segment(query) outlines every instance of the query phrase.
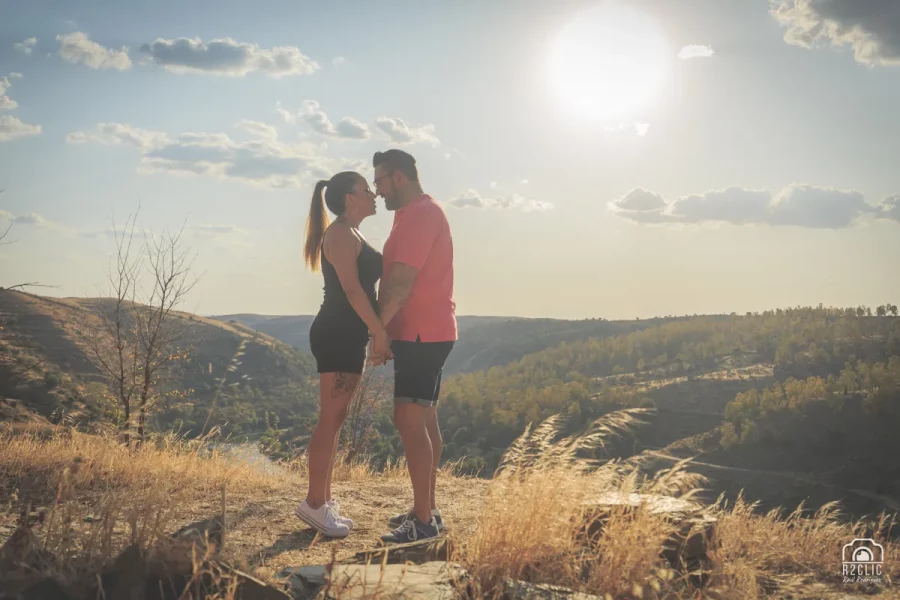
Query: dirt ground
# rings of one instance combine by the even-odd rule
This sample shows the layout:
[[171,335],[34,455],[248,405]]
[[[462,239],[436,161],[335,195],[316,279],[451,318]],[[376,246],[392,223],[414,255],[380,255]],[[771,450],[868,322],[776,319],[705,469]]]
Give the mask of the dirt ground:
[[[341,513],[354,521],[354,528],[346,539],[331,539],[323,537],[295,516],[294,510],[306,495],[305,481],[286,485],[281,492],[261,497],[257,496],[233,497],[227,501],[227,518],[225,556],[244,564],[261,575],[272,575],[289,566],[326,564],[332,560],[332,552],[338,561],[379,545],[379,537],[389,531],[387,521],[393,515],[409,509],[412,504],[412,492],[408,478],[371,478],[362,487],[356,482],[337,482],[333,484],[334,497],[341,505]],[[477,518],[484,505],[488,481],[472,478],[438,477],[437,496],[448,534],[454,537],[466,536],[474,531]],[[217,497],[206,504],[199,504],[181,520],[186,524],[214,516],[220,503]],[[447,498],[447,503],[441,503],[441,498]]]

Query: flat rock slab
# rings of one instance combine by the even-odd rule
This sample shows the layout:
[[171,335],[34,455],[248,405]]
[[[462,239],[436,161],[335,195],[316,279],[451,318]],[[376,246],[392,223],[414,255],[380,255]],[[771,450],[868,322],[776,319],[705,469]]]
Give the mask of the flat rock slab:
[[596,500],[589,501],[585,504],[585,508],[610,509],[620,507],[637,508],[643,505],[651,514],[664,515],[679,514],[686,515],[702,511],[702,505],[682,498],[659,495],[633,493],[609,492],[600,495]]
[[460,566],[442,561],[430,561],[420,565],[410,564],[336,564],[332,566],[310,566],[284,569],[278,577],[289,577],[292,596],[296,598],[317,598],[321,600],[339,599],[388,598],[447,600],[460,598],[455,582],[464,580],[466,573]]
[[594,540],[598,539],[610,515],[617,510],[634,510],[642,507],[653,515],[663,517],[676,526],[676,530],[666,542],[661,554],[671,565],[677,567],[683,562],[694,563],[699,560],[705,560],[707,552],[714,541],[717,519],[706,512],[703,505],[686,499],[660,495],[614,492],[608,492],[584,504],[584,510],[590,521],[585,529],[589,539]]

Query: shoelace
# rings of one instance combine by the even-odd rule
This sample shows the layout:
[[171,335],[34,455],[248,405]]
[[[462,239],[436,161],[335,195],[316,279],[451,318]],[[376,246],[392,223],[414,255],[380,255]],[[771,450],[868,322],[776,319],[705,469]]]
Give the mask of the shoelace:
[[413,542],[417,538],[415,524],[414,520],[406,520],[401,526],[397,528],[396,533],[402,535],[409,536],[409,530],[412,529],[413,531]]
[[325,507],[326,520],[328,520],[332,524],[337,525],[337,520],[335,516],[335,512],[332,507],[326,504]]

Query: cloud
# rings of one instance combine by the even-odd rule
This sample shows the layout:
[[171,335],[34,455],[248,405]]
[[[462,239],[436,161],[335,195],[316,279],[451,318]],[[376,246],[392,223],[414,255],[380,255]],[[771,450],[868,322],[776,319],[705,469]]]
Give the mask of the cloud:
[[635,188],[622,197],[610,203],[609,207],[614,213],[639,223],[656,223],[665,222],[670,219],[664,213],[668,206],[661,195],[641,188]]
[[887,218],[892,218],[894,208],[887,198],[879,208],[867,204],[861,194],[855,191],[793,183],[774,195],[768,191],[733,187],[685,196],[667,204],[660,194],[640,188],[633,189],[622,197],[610,203],[610,210],[620,216],[643,224],[660,223],[676,224],[723,223],[738,225],[754,224],[776,226],[790,226],[820,229],[836,229],[849,227],[866,214],[882,214]]
[[301,52],[297,47],[283,46],[265,49],[255,44],[241,43],[226,37],[204,42],[197,38],[156,39],[153,43],[141,45],[140,50],[154,62],[177,74],[191,73],[241,77],[249,73],[258,71],[274,78],[296,75],[309,75],[320,69],[319,64]]
[[786,225],[830,229],[850,227],[857,218],[874,210],[871,206],[866,203],[862,194],[856,191],[795,184],[791,184],[774,198],[770,217],[772,225]]
[[876,208],[876,216],[881,219],[893,220],[900,223],[900,194],[896,194],[883,199],[881,202]]
[[334,58],[332,62],[334,67],[338,67],[346,63],[346,58],[342,56],[338,56]]
[[283,108],[280,101],[276,103],[276,110],[286,123],[293,124],[296,122],[296,114]]
[[376,125],[389,136],[394,143],[403,144],[430,143],[433,146],[439,146],[440,142],[435,133],[435,128],[433,124],[429,124],[418,127],[413,127],[408,124],[401,118],[383,116],[376,119]]
[[80,32],[57,35],[56,40],[60,42],[58,54],[62,59],[74,64],[81,63],[93,69],[115,69],[121,71],[131,69],[132,62],[128,55],[126,46],[119,50],[108,49],[95,42],[91,41],[86,33]]
[[62,230],[65,228],[49,220],[37,213],[33,212],[26,214],[17,216],[10,212],[5,210],[0,210],[0,220],[4,221],[12,225],[19,226],[34,227],[36,228]]
[[248,234],[248,231],[234,225],[214,224],[199,224],[191,227],[190,230],[196,234],[205,237],[216,237],[238,235],[242,236]]
[[476,189],[468,189],[462,194],[449,201],[450,206],[461,209],[467,208],[501,210],[506,209],[520,210],[525,212],[553,210],[554,205],[548,202],[529,200],[517,194],[511,194],[504,196],[488,197],[482,196]]
[[339,137],[351,139],[367,139],[371,135],[367,126],[359,121],[349,117],[345,117],[337,124],[337,133]]
[[459,150],[454,148],[447,148],[447,152],[444,152],[444,157],[446,160],[450,160],[455,157],[460,158],[465,158],[465,154]]
[[125,236],[129,233],[124,229],[115,229],[111,227],[108,227],[103,229],[89,230],[83,230],[78,232],[78,235],[85,238],[94,239],[101,237],[115,238],[117,235],[121,237]]
[[17,72],[12,72],[9,74],[9,78],[14,79],[19,79],[24,78],[24,74]]
[[230,249],[244,249],[253,247],[252,238],[249,231],[234,225],[226,224],[211,224],[207,223],[190,226],[186,232],[195,238],[199,246],[210,248],[215,247],[216,251]]
[[676,57],[683,60],[687,60],[695,58],[706,58],[714,56],[714,51],[712,47],[708,45],[695,45],[687,45],[682,47]]
[[[364,124],[357,120],[346,116],[335,126],[317,102],[312,100],[305,100],[300,110],[297,114],[316,131],[321,134],[333,137],[348,139],[368,139],[371,135],[369,128]],[[279,111],[287,112],[279,107]]]
[[110,123],[101,124],[87,132],[76,131],[66,136],[69,143],[127,144],[139,149],[141,157],[139,172],[202,176],[234,181],[270,189],[296,188],[306,186],[312,178],[328,178],[340,164],[340,160],[323,157],[319,148],[306,144],[288,144],[278,139],[275,128],[263,123],[244,120],[236,126],[250,135],[248,140],[236,140],[224,133],[189,132],[174,136],[161,132],[143,130],[126,124]]
[[167,134],[135,128],[129,125],[116,123],[99,123],[90,131],[78,131],[70,133],[66,136],[66,142],[70,144],[98,143],[106,145],[112,145],[127,144],[142,149],[149,149],[165,145],[169,140]]
[[277,139],[278,135],[277,130],[272,126],[268,124],[244,119],[237,123],[236,127],[244,131],[253,137],[272,140]]
[[617,206],[623,211],[643,212],[660,211],[666,208],[666,204],[661,195],[639,188],[635,188],[616,202]]
[[689,222],[698,222],[713,221],[737,224],[760,223],[765,222],[768,214],[771,195],[767,190],[750,190],[737,187],[731,187],[726,189],[685,196],[674,201],[667,211],[674,219]]
[[33,50],[37,43],[38,39],[36,37],[32,37],[26,39],[21,42],[17,42],[13,44],[13,48],[17,51],[28,55],[32,54]]
[[[12,85],[7,77],[0,78],[0,110],[12,110],[18,107],[18,103],[5,95],[6,93]],[[10,74],[10,77],[13,77],[17,74]]]
[[636,135],[641,136],[645,136],[650,128],[650,123],[634,122],[630,123],[626,122],[622,122],[617,124],[611,124],[603,125],[603,130],[609,133],[613,133],[630,130],[633,130]]
[[41,125],[32,125],[21,122],[18,118],[8,115],[0,116],[0,142],[4,142],[13,140],[19,138],[38,135],[41,133],[42,129]]
[[853,48],[855,61],[869,66],[884,65],[900,65],[900,3],[895,0],[775,0],[770,13],[786,28],[784,38],[787,43],[810,49],[825,45],[836,47],[849,46]]
[[16,217],[12,221],[13,223],[19,225],[24,225],[38,227],[50,227],[52,223],[39,214],[33,212]]

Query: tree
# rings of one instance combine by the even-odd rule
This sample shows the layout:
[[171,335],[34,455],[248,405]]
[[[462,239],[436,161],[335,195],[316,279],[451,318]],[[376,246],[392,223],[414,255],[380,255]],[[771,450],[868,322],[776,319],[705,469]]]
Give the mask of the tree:
[[142,246],[134,249],[136,216],[127,218],[124,230],[113,227],[116,243],[116,264],[109,276],[109,300],[100,302],[96,309],[96,318],[86,324],[91,360],[106,377],[110,390],[122,411],[118,423],[126,442],[130,442],[134,408],[137,412],[137,443],[143,443],[147,415],[159,396],[160,386],[168,369],[178,354],[178,346],[186,336],[186,325],[174,312],[197,281],[191,279],[187,252],[181,248],[182,229],[175,234],[165,233],[158,237],[145,230]]
[[886,316],[888,310],[886,305],[881,305],[876,308],[876,315],[880,317],[882,317]]

